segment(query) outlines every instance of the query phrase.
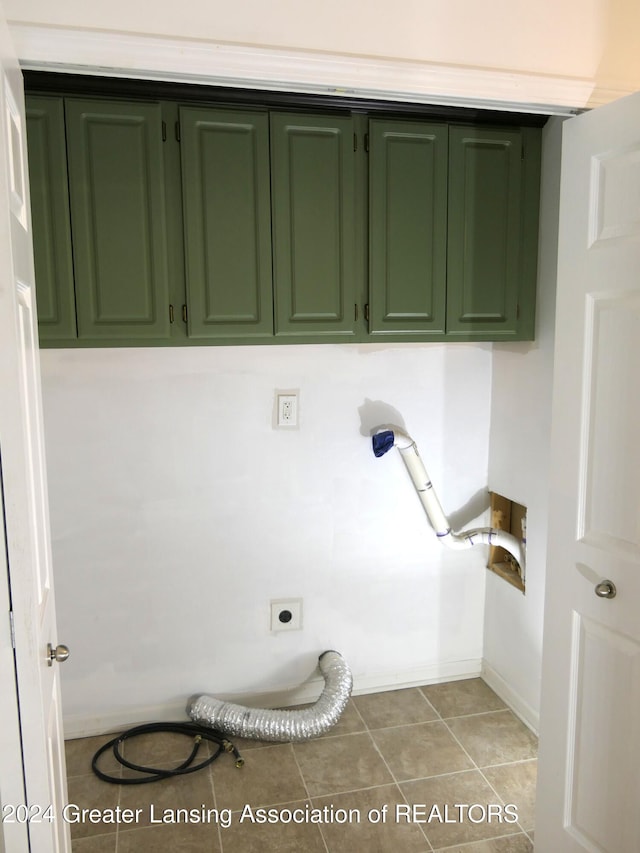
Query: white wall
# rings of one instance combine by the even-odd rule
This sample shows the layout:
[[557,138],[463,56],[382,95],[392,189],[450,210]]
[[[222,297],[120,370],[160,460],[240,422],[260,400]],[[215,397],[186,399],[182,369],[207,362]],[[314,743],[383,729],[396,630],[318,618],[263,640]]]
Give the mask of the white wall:
[[489,475],[489,488],[527,506],[527,570],[525,595],[492,573],[487,576],[485,619],[484,672],[487,680],[536,728],[539,714],[544,596],[546,564],[549,450],[552,388],[559,181],[562,120],[553,118],[543,129],[543,157],[536,341],[531,344],[495,344],[493,353]]
[[220,78],[251,79],[253,85],[313,85],[409,95],[456,102],[467,99],[580,108],[603,103],[640,88],[640,53],[637,49],[637,33],[640,28],[640,4],[622,0],[488,0],[482,4],[461,0],[406,0],[398,5],[381,0],[330,0],[312,5],[292,0],[265,3],[258,0],[185,0],[181,3],[126,2],[88,3],[83,0],[4,0],[6,11],[21,58],[31,64],[94,66],[120,74],[130,69],[169,77],[193,74],[195,79]]
[[[367,397],[385,400],[402,411],[439,483],[442,474],[444,507],[450,512],[487,483],[486,456],[491,419],[491,486],[529,506],[529,587],[525,598],[491,575],[488,582],[486,660],[496,684],[508,687],[531,720],[537,716],[546,505],[544,472],[550,391],[553,265],[543,259],[539,336],[534,346],[496,347],[492,412],[487,411],[492,352],[482,347],[297,348],[44,352],[43,362],[60,620],[80,649],[66,668],[66,715],[83,719],[103,705],[110,712],[144,703],[171,702],[190,690],[251,691],[295,684],[309,671],[318,646],[342,644],[364,689],[431,672],[444,661],[477,660],[481,654],[483,573],[459,566],[458,557],[436,553],[407,483],[389,478],[390,458],[374,463],[350,418]],[[621,0],[544,0],[536,5],[517,0],[472,4],[439,0],[402,6],[352,0],[315,6],[240,2],[233,5],[187,0],[182,5],[137,3],[86,4],[71,0],[4,0],[18,40],[33,60],[87,63],[140,74],[138,41],[119,49],[128,36],[167,36],[173,48],[171,76],[185,61],[191,39],[198,40],[197,65],[204,75],[218,73],[224,44],[247,45],[247,69],[262,46],[305,51],[307,80],[321,86],[329,69],[343,74],[348,63],[324,63],[327,51],[353,59],[354,80],[372,56],[390,60],[373,68],[381,90],[398,91],[401,80],[423,92],[511,101],[543,96],[549,89],[521,89],[520,71],[536,82],[551,74],[588,82],[586,90],[640,88],[640,56],[634,45],[640,6]],[[309,603],[303,646],[293,637],[269,637],[263,626],[267,598],[302,594]],[[300,385],[305,426],[296,436],[272,433],[269,418],[273,388]],[[208,445],[229,410],[236,412],[238,427],[262,453],[255,466],[238,444]],[[443,63],[488,71],[442,81],[429,75]],[[543,201],[547,245],[552,246],[556,220],[553,205]],[[215,608],[211,604],[219,571],[232,596]],[[388,534],[382,505],[391,505],[395,524],[408,538]],[[146,614],[139,643],[130,612]],[[198,585],[183,586],[186,567],[196,566]],[[163,605],[168,600],[175,609],[175,623],[167,627]],[[234,74],[242,78],[242,51],[234,52]],[[286,477],[280,498],[269,491],[280,476]],[[277,54],[268,70],[291,69]],[[160,59],[168,55],[162,41],[151,46]],[[108,32],[115,36],[102,44],[89,36]],[[325,432],[328,421],[343,423],[334,435]],[[413,62],[424,62],[431,70],[423,78]],[[248,593],[251,604],[243,609],[234,605]],[[555,180],[553,156],[545,182]]]
[[[59,636],[73,651],[62,673],[66,733],[80,734],[144,718],[174,717],[191,693],[205,690],[219,695],[273,692],[300,684],[313,672],[318,654],[329,647],[342,651],[353,670],[356,690],[363,691],[480,672],[482,649],[485,553],[444,551],[434,538],[397,451],[375,460],[367,436],[372,425],[402,419],[417,441],[445,509],[459,525],[470,523],[486,504],[491,368],[491,345],[296,346],[49,350],[41,353]],[[303,632],[269,633],[269,600],[283,597],[304,598]],[[300,430],[275,430],[272,425],[274,389],[300,388]]]
[[87,3],[83,0],[5,0],[7,19],[102,30],[154,34],[240,44],[325,51],[357,55],[407,59],[579,75],[593,72],[602,47],[600,28],[604,4],[599,0],[542,0],[535,4],[522,0],[494,0],[481,4],[460,0],[405,0],[400,6],[383,0],[330,0],[315,4],[287,0],[265,3],[258,0],[239,0],[233,4],[222,0],[186,0],[182,3],[156,3],[150,15],[148,4],[114,0],[108,3]]

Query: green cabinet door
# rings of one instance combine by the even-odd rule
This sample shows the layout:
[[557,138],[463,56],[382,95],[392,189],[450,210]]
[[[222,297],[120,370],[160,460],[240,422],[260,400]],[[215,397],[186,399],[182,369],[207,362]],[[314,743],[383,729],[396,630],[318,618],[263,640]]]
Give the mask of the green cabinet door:
[[537,232],[537,216],[534,222],[526,211],[537,207],[537,193],[531,191],[532,180],[525,178],[523,133],[518,129],[494,129],[474,127],[450,127],[447,306],[447,335],[452,338],[495,340],[516,340],[531,337],[535,286],[535,263],[525,240],[524,226]]
[[180,125],[186,278],[187,282],[188,332],[190,338],[259,338],[273,335],[269,152],[269,129],[267,113],[181,107]]
[[78,338],[85,341],[146,342],[166,340],[169,336],[169,309],[162,125],[159,103],[135,103],[101,100],[66,99],[67,146],[78,330]]
[[391,335],[396,339],[425,340],[432,335],[443,335],[445,330],[445,302],[446,292],[448,127],[443,125],[374,119],[369,122],[370,153],[369,158],[369,333],[373,336]]
[[272,217],[274,264],[275,337],[300,336],[309,339],[340,341],[355,337],[356,241],[354,122],[352,117],[275,113],[271,115]]
[[28,96],[26,100],[29,170],[39,338],[42,345],[61,345],[76,338],[75,300],[69,212],[63,98]]

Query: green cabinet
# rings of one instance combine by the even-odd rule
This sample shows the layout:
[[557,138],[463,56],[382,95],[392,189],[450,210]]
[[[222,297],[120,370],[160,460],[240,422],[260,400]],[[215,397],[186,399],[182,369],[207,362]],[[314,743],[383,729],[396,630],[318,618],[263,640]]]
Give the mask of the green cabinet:
[[76,337],[76,317],[65,138],[64,103],[62,98],[30,97],[27,102],[28,151],[35,271],[37,286],[37,304],[40,342],[54,345]]
[[369,122],[369,333],[373,336],[403,335],[422,340],[445,334],[447,263],[447,191],[448,129],[446,125],[390,121],[374,119]]
[[533,338],[534,329],[540,153],[539,132],[526,128],[494,128],[376,120],[370,120],[370,335],[402,340],[521,340]]
[[271,116],[272,193],[274,264],[274,299],[275,333],[277,337],[305,335],[328,336],[334,341],[352,338],[355,333],[354,323],[356,298],[356,197],[354,145],[354,122],[352,117],[276,113]]
[[78,343],[158,343],[169,338],[169,307],[161,113],[159,104],[28,96],[27,101],[27,125],[31,198],[40,344],[57,346]]
[[133,103],[113,101],[68,99],[65,105],[70,198],[78,337],[93,340],[151,341],[169,337],[169,300],[161,110],[159,103]]
[[270,337],[273,333],[269,141],[269,119],[266,113],[182,107],[180,111],[180,127],[185,254],[186,298],[189,338]]
[[[493,340],[517,339],[533,332],[533,297],[535,293],[535,259],[528,256],[532,245],[525,237],[527,206],[539,205],[535,187],[528,186],[525,164],[525,138],[519,129],[486,129],[475,127],[452,127],[450,131],[447,281],[447,334],[453,337],[483,337],[490,335]],[[526,154],[530,161],[536,155],[529,147]]]
[[534,329],[540,154],[540,129],[532,127],[494,127],[375,116],[344,110],[333,114],[179,102],[28,95],[28,140],[40,339],[43,346],[163,345],[326,342],[532,340]]

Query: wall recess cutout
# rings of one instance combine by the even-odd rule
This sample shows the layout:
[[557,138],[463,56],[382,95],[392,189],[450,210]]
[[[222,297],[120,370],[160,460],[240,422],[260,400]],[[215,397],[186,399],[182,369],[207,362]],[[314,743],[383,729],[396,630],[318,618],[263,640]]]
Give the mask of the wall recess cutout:
[[[491,520],[491,527],[500,529],[510,533],[526,543],[526,507],[494,492],[490,492]],[[525,574],[509,553],[499,546],[490,546],[487,568],[495,573],[524,593],[525,589]]]

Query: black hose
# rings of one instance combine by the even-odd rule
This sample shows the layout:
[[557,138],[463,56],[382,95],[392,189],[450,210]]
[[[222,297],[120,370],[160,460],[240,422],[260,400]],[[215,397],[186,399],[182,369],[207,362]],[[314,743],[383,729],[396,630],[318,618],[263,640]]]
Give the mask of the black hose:
[[[244,762],[237,748],[226,738],[212,729],[203,727],[193,723],[169,722],[144,724],[127,730],[102,746],[95,754],[92,760],[92,769],[96,776],[106,782],[123,785],[150,783],[175,776],[196,772],[210,765],[225,751],[234,753],[236,767],[242,767]],[[119,747],[125,741],[144,734],[161,732],[182,734],[195,739],[190,755],[184,762],[175,768],[165,769],[138,765],[128,761],[121,755]],[[99,757],[111,748],[117,761],[126,768],[148,775],[140,777],[122,777],[112,776],[98,769],[97,764]],[[198,763],[193,765],[203,740],[217,745],[215,752]]]

